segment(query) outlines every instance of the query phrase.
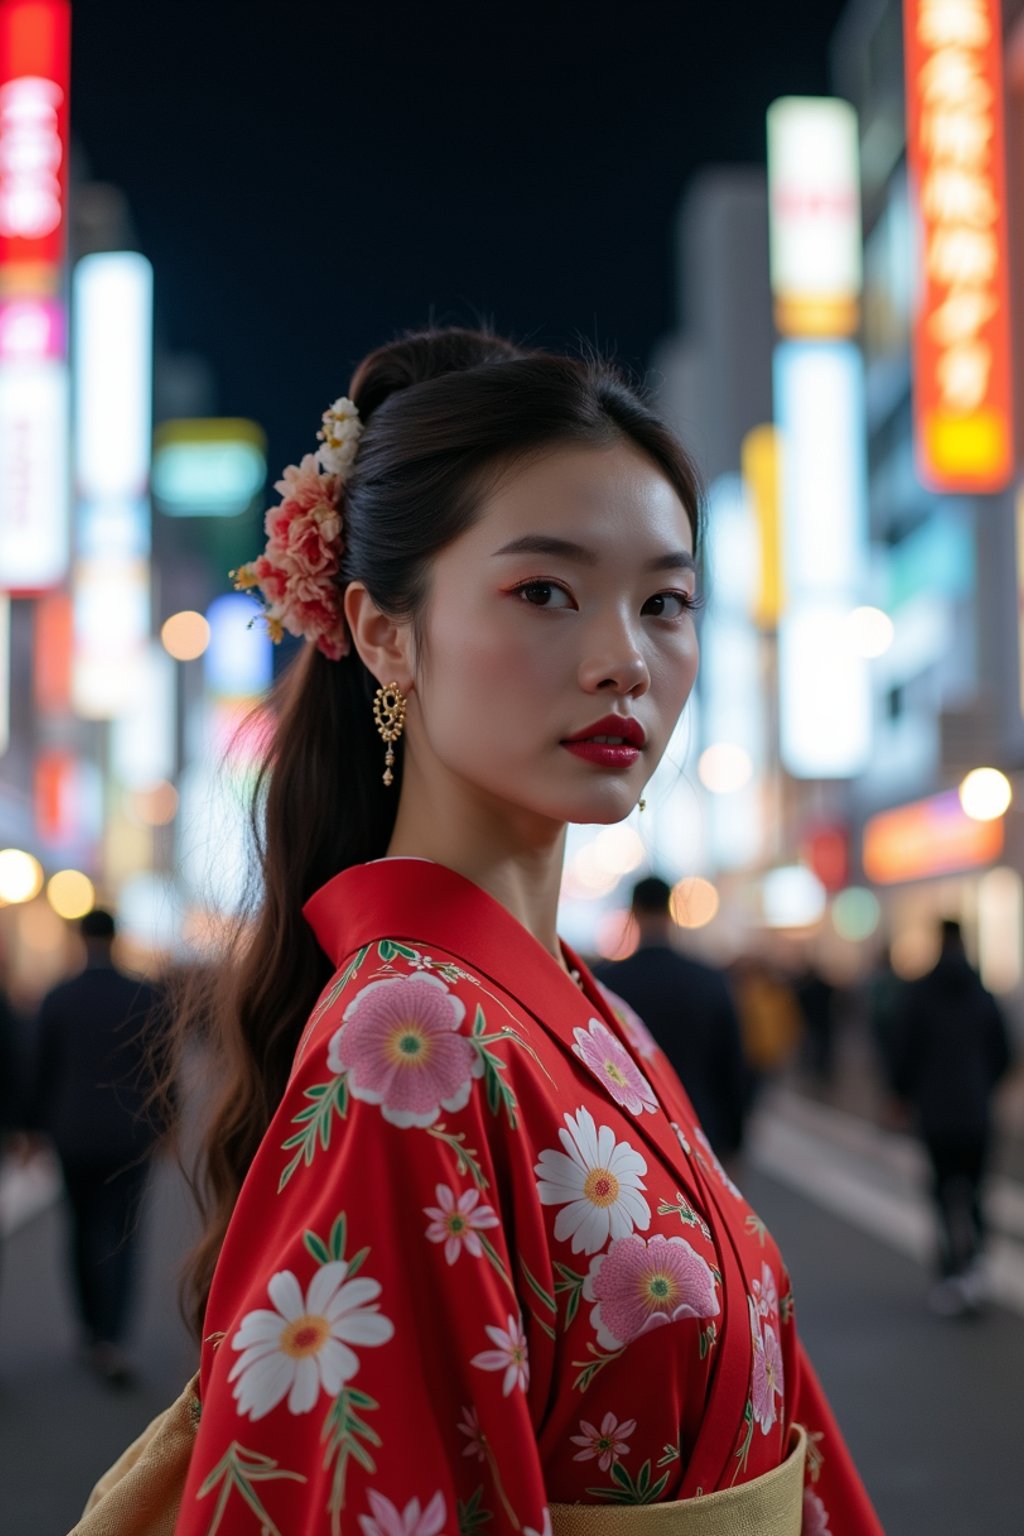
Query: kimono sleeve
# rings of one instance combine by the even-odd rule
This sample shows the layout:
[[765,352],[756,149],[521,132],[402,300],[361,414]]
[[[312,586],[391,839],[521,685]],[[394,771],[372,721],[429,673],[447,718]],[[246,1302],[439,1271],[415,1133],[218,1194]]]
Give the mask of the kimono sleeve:
[[546,1501],[536,1434],[548,1391],[554,1301],[542,1224],[529,1209],[531,1157],[509,1082],[510,1053],[522,1045],[513,1027],[482,1006],[480,981],[450,961],[384,941],[353,956],[320,1001],[300,1046],[293,1077],[247,1180],[222,1252],[208,1313],[208,1332],[221,1337],[203,1365],[201,1421],[178,1528],[179,1536],[204,1536],[218,1510],[217,1536],[361,1531],[362,1536],[436,1536],[454,1532],[539,1533],[546,1529]]
[[804,1348],[797,1343],[797,1391],[793,1408],[793,1419],[807,1428],[808,1452],[805,1485],[802,1536],[884,1536],[884,1531],[875,1513]]

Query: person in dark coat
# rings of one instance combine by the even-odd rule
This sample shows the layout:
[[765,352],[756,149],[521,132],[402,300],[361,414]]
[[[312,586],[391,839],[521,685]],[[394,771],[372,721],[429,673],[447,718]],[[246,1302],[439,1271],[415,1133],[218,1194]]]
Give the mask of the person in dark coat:
[[994,1088],[1010,1066],[1011,1050],[1004,1015],[966,958],[959,922],[944,920],[941,929],[941,956],[931,972],[905,987],[893,1041],[892,1087],[911,1111],[930,1160],[939,1230],[939,1266],[942,1279],[931,1296],[934,1310],[952,1314],[975,1308],[984,1296],[980,1261],[985,1234],[982,1187],[992,1145],[992,1103]]
[[639,947],[626,960],[597,964],[593,973],[632,1007],[648,1027],[680,1077],[713,1148],[722,1159],[737,1153],[742,1145],[745,1096],[745,1076],[738,1017],[727,982],[718,970],[680,952],[671,941],[674,926],[669,907],[671,889],[665,881],[653,875],[637,882],[632,892],[632,910],[639,932]]
[[162,1000],[157,989],[116,969],[111,955],[116,924],[109,913],[97,908],[80,920],[87,951],[86,969],[46,994],[36,1020],[34,1085],[30,1107],[31,1125],[52,1140],[60,1161],[69,1208],[71,1277],[88,1364],[111,1385],[128,1384],[133,1374],[122,1347],[133,1289],[139,1216],[151,1154],[161,1128],[147,1110],[155,1064],[153,1031]]

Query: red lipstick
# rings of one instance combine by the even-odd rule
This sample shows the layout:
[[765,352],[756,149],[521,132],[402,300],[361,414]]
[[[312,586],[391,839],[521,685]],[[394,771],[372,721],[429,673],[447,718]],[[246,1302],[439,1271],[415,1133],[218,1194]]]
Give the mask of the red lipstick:
[[616,715],[608,715],[561,742],[573,754],[602,767],[623,768],[632,766],[638,758],[646,740],[644,729],[635,718]]

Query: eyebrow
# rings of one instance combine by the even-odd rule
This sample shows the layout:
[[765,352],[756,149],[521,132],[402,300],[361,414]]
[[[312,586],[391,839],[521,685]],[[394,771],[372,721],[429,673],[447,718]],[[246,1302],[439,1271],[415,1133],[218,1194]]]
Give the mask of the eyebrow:
[[[494,552],[495,556],[515,554],[537,554],[563,558],[591,568],[599,563],[599,556],[594,552],[574,542],[544,534],[527,534],[511,542]],[[686,550],[676,550],[657,556],[646,563],[645,570],[656,571],[682,569],[692,571],[696,569],[695,558]]]

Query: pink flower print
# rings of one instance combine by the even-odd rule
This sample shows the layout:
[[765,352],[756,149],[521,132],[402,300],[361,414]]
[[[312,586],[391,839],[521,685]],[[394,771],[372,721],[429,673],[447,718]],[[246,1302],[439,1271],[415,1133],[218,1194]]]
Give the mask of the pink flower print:
[[767,1434],[779,1416],[776,1403],[776,1396],[781,1401],[784,1391],[783,1359],[780,1345],[774,1329],[767,1322],[762,1333],[757,1308],[753,1298],[748,1298],[753,1346],[752,1403],[754,1416],[763,1434]]
[[363,1536],[440,1536],[446,1523],[446,1506],[443,1494],[439,1489],[422,1512],[418,1498],[411,1499],[401,1512],[391,1500],[374,1490],[367,1490],[367,1498],[373,1516],[362,1515],[358,1517]]
[[491,1325],[487,1325],[485,1331],[497,1348],[482,1352],[472,1358],[471,1363],[481,1369],[490,1371],[501,1370],[505,1371],[502,1389],[504,1396],[508,1396],[516,1386],[525,1392],[529,1381],[529,1369],[527,1353],[527,1341],[521,1322],[509,1313],[506,1328]]
[[652,1060],[656,1055],[658,1047],[647,1025],[625,1000],[602,982],[598,980],[597,985],[614,1013],[620,1022],[632,1048],[645,1060]]
[[483,1434],[476,1409],[470,1406],[462,1408],[462,1418],[457,1427],[461,1433],[467,1437],[469,1442],[463,1450],[463,1456],[474,1456],[478,1461],[483,1462],[486,1457]]
[[582,1289],[585,1300],[596,1303],[590,1314],[600,1347],[613,1350],[662,1325],[687,1317],[705,1319],[717,1316],[721,1307],[715,1292],[715,1278],[706,1260],[682,1237],[656,1235],[648,1240],[634,1234],[613,1241],[606,1253],[593,1258]]
[[597,1458],[600,1470],[607,1472],[614,1461],[629,1454],[630,1449],[627,1438],[636,1431],[636,1419],[630,1419],[619,1423],[613,1413],[609,1412],[604,1415],[599,1430],[589,1422],[581,1420],[580,1427],[582,1434],[570,1437],[572,1442],[585,1448],[573,1456],[574,1462]]
[[637,1115],[645,1110],[655,1113],[658,1107],[654,1093],[648,1081],[624,1047],[602,1021],[592,1017],[586,1030],[581,1027],[575,1029],[573,1050],[601,1081],[615,1102]]
[[828,1513],[820,1497],[811,1488],[805,1488],[803,1502],[803,1517],[800,1536],[831,1536]]
[[762,1262],[762,1274],[760,1280],[754,1279],[752,1283],[753,1292],[759,1314],[763,1319],[778,1316],[778,1294],[775,1278],[770,1267],[766,1262]]
[[454,1112],[464,1107],[470,1095],[472,1078],[482,1075],[483,1067],[469,1040],[459,1032],[466,1006],[437,977],[419,974],[409,977],[394,977],[366,984],[345,1010],[342,1024],[329,1043],[328,1067],[336,1075],[348,1073],[348,1088],[354,1098],[380,1105],[383,1118],[397,1127],[429,1127],[443,1110]]
[[480,1204],[480,1192],[474,1188],[465,1191],[456,1202],[455,1194],[449,1187],[439,1184],[436,1188],[437,1207],[424,1208],[424,1213],[432,1219],[425,1236],[433,1243],[445,1242],[445,1258],[449,1265],[453,1265],[464,1247],[474,1257],[481,1258],[483,1251],[478,1231],[499,1226],[499,1219],[491,1207]]

